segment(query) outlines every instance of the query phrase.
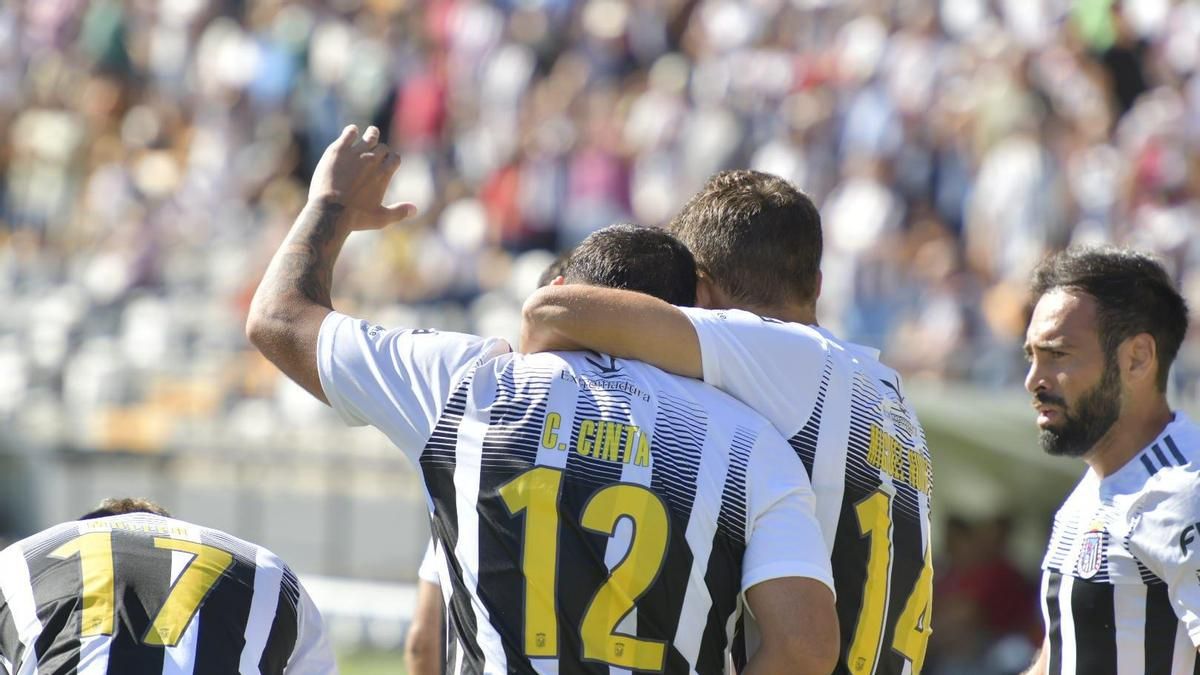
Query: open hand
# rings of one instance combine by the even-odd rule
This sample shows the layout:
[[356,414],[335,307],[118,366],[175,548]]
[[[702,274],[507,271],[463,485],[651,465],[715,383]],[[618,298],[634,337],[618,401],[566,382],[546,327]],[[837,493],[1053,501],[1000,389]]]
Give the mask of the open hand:
[[371,125],[360,138],[356,125],[349,125],[326,149],[314,172],[309,191],[309,204],[337,204],[346,209],[339,223],[348,230],[361,230],[378,229],[411,216],[417,211],[413,204],[405,202],[383,205],[382,200],[392,177],[400,163],[399,155],[380,142],[380,131]]

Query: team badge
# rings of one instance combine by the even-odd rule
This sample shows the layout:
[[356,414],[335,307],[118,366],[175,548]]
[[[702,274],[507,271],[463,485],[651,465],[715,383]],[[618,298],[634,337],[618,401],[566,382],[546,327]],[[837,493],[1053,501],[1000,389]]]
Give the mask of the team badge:
[[1104,532],[1100,529],[1092,529],[1085,534],[1082,539],[1076,563],[1076,568],[1080,578],[1089,579],[1095,576],[1101,567],[1104,549]]

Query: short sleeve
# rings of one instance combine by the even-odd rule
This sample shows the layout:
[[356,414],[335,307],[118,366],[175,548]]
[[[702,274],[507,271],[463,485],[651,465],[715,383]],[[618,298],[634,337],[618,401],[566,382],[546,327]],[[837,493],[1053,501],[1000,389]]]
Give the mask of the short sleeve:
[[438,569],[437,554],[434,541],[431,537],[419,567],[417,575],[419,580],[436,585],[440,585],[440,580],[438,574]]
[[1194,645],[1200,648],[1200,485],[1194,472],[1176,471],[1173,476],[1168,476],[1144,499],[1141,515],[1136,518],[1128,539],[1130,551],[1151,571],[1166,583],[1169,597],[1174,610]]
[[296,641],[292,654],[284,671],[285,675],[330,675],[338,672],[332,648],[319,611],[301,584],[298,612],[298,621]]
[[803,412],[815,405],[821,376],[828,357],[828,345],[820,334],[807,326],[773,321],[741,310],[710,310],[680,307],[695,327],[700,344],[704,381],[740,400],[766,417],[777,429],[786,434],[796,433],[804,421]]
[[742,592],[761,582],[781,577],[808,577],[824,583],[836,594],[828,551],[815,512],[815,496],[804,468],[795,454],[774,430],[765,428],[760,434],[750,458],[746,476],[747,500],[747,546],[743,561]]
[[317,356],[320,381],[329,403],[349,426],[373,425],[382,431],[415,462],[431,433],[453,389],[472,368],[490,358],[511,351],[505,340],[429,330],[387,329],[332,311],[325,319],[319,333]]

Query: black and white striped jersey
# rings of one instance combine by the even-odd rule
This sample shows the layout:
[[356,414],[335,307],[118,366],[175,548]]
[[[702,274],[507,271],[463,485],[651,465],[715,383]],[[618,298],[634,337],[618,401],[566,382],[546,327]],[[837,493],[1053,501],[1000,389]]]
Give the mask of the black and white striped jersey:
[[1089,469],[1055,516],[1051,537],[1042,568],[1042,608],[1047,630],[1049,674],[1116,674],[1193,675],[1200,672],[1196,656],[1200,640],[1200,490],[1200,429],[1179,412],[1161,435],[1118,471],[1102,479]]
[[380,429],[420,467],[431,511],[442,591],[447,603],[450,673],[514,673],[723,672],[742,592],[758,583],[780,577],[812,577],[832,586],[828,557],[812,507],[812,492],[799,458],[762,417],[730,397],[697,381],[669,375],[644,364],[588,353],[513,355],[503,341],[428,331],[384,330],[333,312],[321,327],[318,349],[320,380],[331,405],[351,424],[369,423]]
[[61,524],[18,542],[0,552],[0,673],[7,675],[165,675],[251,674],[324,675],[337,672],[319,614],[292,571],[272,552],[219,531],[145,512]]
[[438,574],[439,564],[437,558],[436,543],[431,537],[418,569],[417,576],[418,580],[434,584],[440,584],[440,578]]
[[700,341],[704,381],[725,391],[762,413],[791,444],[812,480],[818,519],[832,557],[842,644],[837,673],[893,675],[921,672],[929,637],[932,584],[929,520],[933,472],[923,430],[903,394],[899,375],[879,362],[876,350],[840,341],[822,328],[762,318],[744,311],[680,308],[691,320]]

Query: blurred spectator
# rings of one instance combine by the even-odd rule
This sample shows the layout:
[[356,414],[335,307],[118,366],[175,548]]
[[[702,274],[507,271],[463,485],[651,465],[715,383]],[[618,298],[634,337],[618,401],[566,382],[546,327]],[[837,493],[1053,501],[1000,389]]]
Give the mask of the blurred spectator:
[[937,613],[926,662],[928,671],[936,675],[972,674],[979,675],[1008,675],[1023,672],[1031,661],[1043,633],[1038,616],[1036,587],[1018,571],[1008,552],[1009,520],[1004,517],[985,518],[974,524],[954,515],[948,519],[944,542],[944,558],[935,564],[934,604]]
[[[826,1],[638,0],[434,0],[60,1],[0,4],[0,285],[7,311],[0,315],[0,419],[17,417],[81,446],[161,448],[207,422],[216,433],[245,434],[252,424],[296,419],[334,435],[327,413],[305,409],[245,347],[240,327],[253,277],[305,198],[307,178],[326,142],[347,122],[378,123],[406,158],[389,191],[421,207],[414,224],[350,239],[339,274],[342,306],[368,315],[512,334],[519,303],[546,258],[612,221],[664,222],[713,171],[744,165],[780,173],[811,193],[824,212],[827,238],[821,320],[849,338],[885,348],[910,376],[961,379],[1002,387],[1020,381],[1025,275],[1042,254],[1073,242],[1121,242],[1161,254],[1195,306],[1200,299],[1200,4],[1168,0]],[[1172,383],[1181,396],[1200,398],[1200,330],[1193,330]]]

